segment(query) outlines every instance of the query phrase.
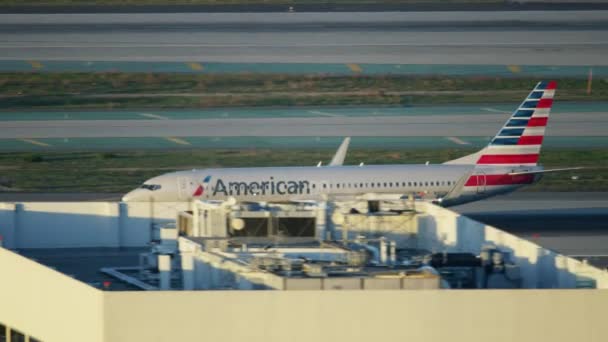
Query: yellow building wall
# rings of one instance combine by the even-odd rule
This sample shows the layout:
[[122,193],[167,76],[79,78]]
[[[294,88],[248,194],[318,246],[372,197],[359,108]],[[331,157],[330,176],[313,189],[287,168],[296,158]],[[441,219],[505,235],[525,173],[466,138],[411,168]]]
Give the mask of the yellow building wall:
[[46,342],[100,342],[104,341],[103,336],[103,292],[5,249],[0,248],[0,322],[17,330]]
[[490,341],[494,342],[531,341],[568,341],[605,342],[608,335],[605,315],[608,310],[608,290],[429,290],[425,291],[235,291],[137,293],[113,292],[106,293],[105,312],[105,336],[107,342],[138,341],[240,341],[289,342],[331,341],[366,342],[384,339],[395,341]]

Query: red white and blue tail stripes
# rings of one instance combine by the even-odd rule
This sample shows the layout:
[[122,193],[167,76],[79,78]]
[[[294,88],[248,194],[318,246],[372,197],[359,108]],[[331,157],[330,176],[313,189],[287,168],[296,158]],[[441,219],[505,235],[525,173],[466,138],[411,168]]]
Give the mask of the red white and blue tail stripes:
[[482,151],[476,165],[523,165],[532,166],[537,164],[553,99],[557,85],[555,81],[544,81],[538,83],[534,89],[506,123],[486,148]]

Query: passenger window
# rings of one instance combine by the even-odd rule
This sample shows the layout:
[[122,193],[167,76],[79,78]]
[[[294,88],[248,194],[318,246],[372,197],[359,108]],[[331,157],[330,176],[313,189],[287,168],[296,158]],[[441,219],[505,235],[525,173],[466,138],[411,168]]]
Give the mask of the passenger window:
[[412,183],[410,182],[408,182],[408,186],[411,187],[412,185]]
[[340,183],[338,183],[336,184],[337,188],[340,188]]

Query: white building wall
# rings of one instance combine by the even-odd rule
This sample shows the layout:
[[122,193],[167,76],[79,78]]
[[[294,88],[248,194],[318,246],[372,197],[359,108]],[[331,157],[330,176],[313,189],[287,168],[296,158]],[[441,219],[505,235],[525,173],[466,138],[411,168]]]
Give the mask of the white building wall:
[[[137,247],[144,246],[151,240],[151,229],[154,224],[160,225],[175,221],[178,211],[188,210],[188,203],[159,202],[155,203],[75,202],[26,202],[22,203],[0,203],[0,232],[5,248],[107,247]],[[426,203],[417,203],[417,209],[423,213],[415,217],[412,224],[408,224],[402,227],[376,233],[384,235],[390,233],[390,238],[397,237],[400,231],[404,236],[410,236],[414,226],[418,234],[416,241],[419,247],[435,252],[444,251],[466,251],[478,254],[484,244],[492,243],[511,254],[513,259],[520,267],[524,279],[523,286],[527,288],[544,288],[573,287],[584,278],[591,278],[599,288],[608,288],[608,277],[605,272],[573,259],[565,258],[556,253],[545,249],[531,242],[470,219],[457,213]]]
[[178,211],[187,209],[187,203],[158,202],[153,204],[147,203],[85,202],[26,202],[22,203],[0,203],[0,234],[3,238],[5,248],[59,248],[82,247],[133,247],[144,246],[150,241],[152,225],[174,222]]
[[5,249],[0,248],[0,322],[26,334],[47,342],[100,342],[104,341],[103,293],[85,284]]
[[536,244],[490,226],[473,220],[452,211],[427,203],[418,203],[418,209],[425,214],[418,216],[419,233],[418,238],[418,247],[435,252],[443,250],[479,253],[484,245],[491,244],[496,245],[502,252],[507,252],[511,255],[510,259],[520,267],[524,288],[575,288],[578,280],[588,278],[594,280],[597,288],[608,289],[608,272],[596,268],[592,266],[574,259],[563,256],[553,251],[547,250]]
[[156,341],[255,341],[274,342],[347,341],[351,342],[388,341],[451,341],[534,342],[543,341],[564,342],[571,341],[604,342],[608,332],[604,314],[608,303],[608,292],[603,290],[555,291],[521,290],[489,290],[363,291],[320,291],[270,291],[138,292],[108,292],[105,297],[105,339],[109,342]]

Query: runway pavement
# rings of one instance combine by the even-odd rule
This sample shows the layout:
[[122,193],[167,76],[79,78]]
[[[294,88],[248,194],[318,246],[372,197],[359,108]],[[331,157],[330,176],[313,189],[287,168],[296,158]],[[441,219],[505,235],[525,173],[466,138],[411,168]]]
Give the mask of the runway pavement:
[[608,11],[544,11],[474,12],[406,12],[372,13],[222,13],[122,14],[0,14],[0,60],[137,61],[225,62],[246,63],[374,63],[431,64],[576,65],[608,65],[605,55],[608,51]]
[[[192,110],[137,110],[83,111],[71,110],[35,111],[0,111],[0,151],[97,150],[199,148],[336,148],[343,136],[352,136],[354,148],[447,148],[451,147],[474,148],[485,146],[509,116],[514,107],[513,103],[445,106],[384,107],[311,107],[289,108],[227,108]],[[544,146],[561,148],[608,147],[608,103],[555,103]]]
[[568,77],[582,79],[586,79],[591,69],[595,78],[608,77],[608,66],[589,65],[511,65],[491,64],[487,65],[441,64],[390,64],[366,63],[235,63],[191,61],[185,62],[115,61],[47,60],[43,59],[33,60],[0,60],[0,72],[118,72],[141,73],[237,74],[248,73],[271,74],[287,74],[344,75],[389,75],[432,76],[498,77],[561,78]]
[[[419,137],[485,137],[494,136],[510,114],[464,115],[384,116],[362,117],[333,117],[249,118],[161,120],[157,119],[145,120],[62,120],[0,121],[0,139],[47,138],[89,138],[112,137],[229,137],[233,136],[252,137],[260,136],[269,137],[301,136],[322,137],[334,136]],[[553,114],[547,134],[554,137],[602,137],[607,135],[608,113]]]

